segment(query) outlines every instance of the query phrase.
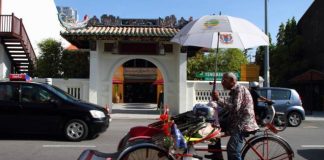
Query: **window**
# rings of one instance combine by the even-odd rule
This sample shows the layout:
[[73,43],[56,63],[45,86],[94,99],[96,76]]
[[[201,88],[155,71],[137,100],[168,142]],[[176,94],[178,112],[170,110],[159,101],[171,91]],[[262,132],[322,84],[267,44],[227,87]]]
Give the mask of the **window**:
[[67,92],[74,97],[78,99],[80,99],[81,95],[80,97],[81,93],[81,88],[77,87],[68,87],[68,91]]
[[289,100],[290,98],[290,94],[291,94],[289,90],[271,90],[271,99],[274,100]]
[[23,85],[22,88],[22,102],[39,103],[44,103],[49,102],[49,100],[53,99],[53,97],[49,92],[38,86],[32,85]]
[[266,97],[267,97],[267,90],[263,89],[259,90],[256,91],[261,95],[259,96]]
[[17,102],[18,102],[19,96],[19,85],[17,84],[1,84],[0,87],[0,101]]

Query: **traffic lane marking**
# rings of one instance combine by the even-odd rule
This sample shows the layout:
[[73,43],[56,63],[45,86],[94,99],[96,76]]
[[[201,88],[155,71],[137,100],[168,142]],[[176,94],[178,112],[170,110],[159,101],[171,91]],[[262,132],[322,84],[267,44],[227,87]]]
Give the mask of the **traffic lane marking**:
[[94,148],[97,146],[93,145],[44,145],[41,147],[46,148]]
[[320,127],[314,126],[306,126],[302,128],[307,129],[315,129]]
[[301,145],[302,148],[324,148],[324,145]]

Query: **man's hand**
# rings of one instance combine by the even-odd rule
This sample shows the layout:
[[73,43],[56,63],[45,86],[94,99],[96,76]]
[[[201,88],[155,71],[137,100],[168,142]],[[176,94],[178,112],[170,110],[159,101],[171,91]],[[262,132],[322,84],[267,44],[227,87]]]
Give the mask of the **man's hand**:
[[219,92],[217,91],[215,91],[211,93],[212,95],[212,100],[214,101],[218,101],[219,99]]

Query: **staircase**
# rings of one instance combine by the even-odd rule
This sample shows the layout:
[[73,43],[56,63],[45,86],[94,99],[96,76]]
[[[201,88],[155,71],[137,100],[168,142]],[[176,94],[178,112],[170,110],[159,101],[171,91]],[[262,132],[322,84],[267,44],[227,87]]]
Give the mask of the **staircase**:
[[8,56],[11,61],[11,73],[23,73],[30,74],[33,70],[35,64],[36,56],[33,49],[22,21],[23,20],[16,17],[15,17],[13,13],[12,15],[0,15],[0,43],[3,45],[6,52]]

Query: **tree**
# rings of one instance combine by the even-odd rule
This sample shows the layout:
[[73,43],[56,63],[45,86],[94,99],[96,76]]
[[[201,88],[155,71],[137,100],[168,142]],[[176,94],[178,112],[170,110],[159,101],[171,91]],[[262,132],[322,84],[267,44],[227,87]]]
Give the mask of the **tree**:
[[282,22],[280,26],[279,25],[279,30],[277,36],[276,35],[277,41],[277,45],[279,46],[283,46],[285,43],[285,26]]
[[[231,49],[223,50],[225,49],[220,49],[218,54],[217,55],[217,71],[222,72],[239,72],[242,64],[247,64],[248,62],[247,58],[246,58],[241,50],[237,49]],[[210,52],[205,54],[206,53],[199,52],[194,56],[188,59],[187,64],[187,76],[189,80],[194,80],[197,73],[204,72],[214,72],[215,70],[215,63],[216,59],[215,52],[214,50],[210,50]]]
[[41,78],[48,78],[46,77],[55,78],[89,78],[89,65],[90,67],[89,58],[89,52],[71,51],[63,50],[61,43],[53,39],[46,39],[38,44],[41,51],[36,63],[37,63],[37,67],[35,76]]
[[49,38],[42,41],[38,44],[38,45],[40,49],[40,55],[37,60],[36,63],[37,67],[35,76],[42,78],[52,77],[53,78],[60,78],[61,76],[61,60],[62,52],[60,52],[64,49],[61,47],[61,42]]
[[72,51],[64,50],[62,56],[61,60],[62,64],[62,69],[63,77],[66,78],[89,78],[90,63],[89,60],[90,57],[89,52]]
[[[256,51],[255,58],[255,63],[260,66],[260,70],[259,75],[263,76],[264,74],[264,64],[265,48],[267,47],[262,46],[260,47],[258,47]],[[270,33],[268,34],[270,46],[269,47],[269,54],[271,54],[275,47],[274,43],[273,45],[272,43],[272,39]]]
[[271,83],[276,86],[286,86],[290,83],[288,81],[295,76],[305,69],[308,63],[303,54],[300,52],[302,44],[302,38],[298,35],[297,28],[297,24],[294,18],[288,20],[285,25],[281,24],[279,27],[279,31],[277,35],[277,44],[274,49],[270,53],[271,62],[270,60],[271,72]]

